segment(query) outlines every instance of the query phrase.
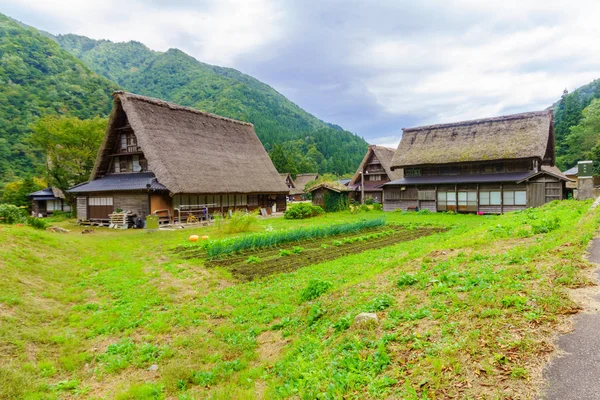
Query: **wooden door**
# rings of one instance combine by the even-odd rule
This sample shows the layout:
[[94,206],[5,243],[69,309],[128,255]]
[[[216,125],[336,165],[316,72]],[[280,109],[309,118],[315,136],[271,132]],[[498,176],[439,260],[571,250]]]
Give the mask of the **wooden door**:
[[546,193],[545,192],[545,183],[531,182],[527,186],[527,207],[537,207],[543,205],[545,202]]
[[112,197],[89,197],[88,200],[88,219],[97,219],[108,220],[110,215],[114,210]]

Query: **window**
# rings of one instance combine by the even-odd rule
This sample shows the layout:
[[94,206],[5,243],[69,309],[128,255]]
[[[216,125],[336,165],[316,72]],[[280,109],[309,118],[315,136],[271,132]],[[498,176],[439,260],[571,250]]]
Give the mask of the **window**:
[[119,165],[120,172],[127,172],[128,170],[127,166],[128,166],[127,160],[123,158],[120,158]]
[[514,199],[515,192],[513,191],[504,191],[503,194],[503,204],[506,205],[513,205],[515,204]]
[[526,191],[515,191],[514,193],[515,205],[526,205]]
[[460,167],[441,167],[440,170],[440,174],[443,175],[459,175],[460,173]]
[[456,193],[454,192],[446,192],[446,197],[447,205],[450,206],[456,206]]
[[113,204],[113,198],[111,197],[90,197],[89,199],[89,203],[87,203],[91,206],[112,206]]
[[405,177],[416,176],[421,176],[421,169],[419,168],[406,168],[404,171],[404,175]]
[[487,164],[482,166],[482,172],[485,173],[493,173],[504,172],[504,166],[501,162],[496,164]]
[[467,192],[458,192],[458,205],[461,206],[466,206],[467,204]]
[[126,134],[121,134],[120,137],[120,147],[122,151],[126,151],[127,147],[127,138]]
[[490,205],[501,205],[501,192],[499,191],[490,191]]
[[247,204],[247,195],[243,194],[239,195],[236,195],[236,205],[241,206],[246,206]]
[[480,205],[490,205],[490,192],[480,192],[480,201],[479,199]]
[[141,172],[142,169],[139,162],[139,155],[133,155],[132,164],[132,171],[135,172]]
[[114,167],[114,172],[116,173],[120,173],[120,164],[119,157],[115,157],[113,161]]

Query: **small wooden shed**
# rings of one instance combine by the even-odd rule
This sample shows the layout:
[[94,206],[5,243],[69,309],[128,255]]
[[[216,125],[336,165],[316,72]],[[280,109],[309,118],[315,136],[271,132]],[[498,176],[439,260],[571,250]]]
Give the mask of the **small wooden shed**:
[[28,195],[31,201],[32,209],[32,214],[35,216],[39,216],[46,217],[52,214],[56,211],[67,212],[71,211],[70,205],[66,202],[64,193],[58,188],[49,187],[35,192]]

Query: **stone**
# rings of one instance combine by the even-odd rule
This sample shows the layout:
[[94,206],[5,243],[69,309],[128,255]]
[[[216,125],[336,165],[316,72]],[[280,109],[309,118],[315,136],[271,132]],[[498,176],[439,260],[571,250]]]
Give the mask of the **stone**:
[[150,371],[157,371],[158,369],[158,365],[154,364],[153,364],[147,369]]
[[354,322],[356,324],[374,323],[378,323],[378,316],[374,313],[360,313],[355,317]]

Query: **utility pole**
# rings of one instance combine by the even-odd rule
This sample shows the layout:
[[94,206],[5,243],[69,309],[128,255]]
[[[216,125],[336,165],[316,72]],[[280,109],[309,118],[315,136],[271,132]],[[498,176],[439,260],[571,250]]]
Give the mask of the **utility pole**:
[[364,201],[364,176],[363,171],[360,171],[361,179],[361,204],[365,204]]

